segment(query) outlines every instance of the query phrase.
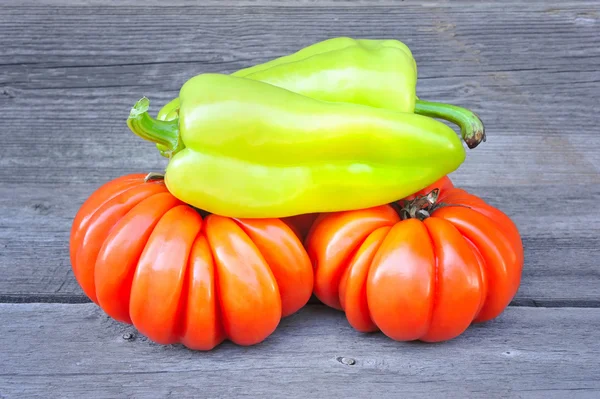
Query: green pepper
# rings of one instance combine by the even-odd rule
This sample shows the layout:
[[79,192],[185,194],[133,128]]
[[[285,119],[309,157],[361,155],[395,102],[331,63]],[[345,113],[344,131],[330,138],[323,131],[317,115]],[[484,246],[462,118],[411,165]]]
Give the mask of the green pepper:
[[[261,64],[235,72],[231,75],[265,82],[313,98],[327,101],[355,103],[404,112],[411,112],[447,120],[456,124],[461,128],[461,135],[470,149],[486,139],[482,121],[472,112],[466,109],[447,104],[430,102],[419,100],[416,95],[417,67],[411,51],[405,44],[397,40],[354,39],[346,37],[339,37],[322,41],[304,48],[290,55],[283,56]],[[156,117],[160,120],[171,120],[177,117],[179,108],[179,99],[175,98],[161,109]],[[169,152],[158,146],[164,156]]]
[[465,151],[459,138],[450,127],[430,117],[357,104],[322,101],[256,80],[220,74],[201,74],[187,81],[180,90],[180,107],[177,120],[165,121],[153,119],[148,113],[149,101],[144,97],[131,110],[127,124],[133,132],[143,138],[163,146],[172,154],[165,175],[165,183],[173,195],[187,203],[210,212],[232,217],[283,217],[306,213],[348,210],[384,204],[404,197],[419,190],[458,168],[465,158]]

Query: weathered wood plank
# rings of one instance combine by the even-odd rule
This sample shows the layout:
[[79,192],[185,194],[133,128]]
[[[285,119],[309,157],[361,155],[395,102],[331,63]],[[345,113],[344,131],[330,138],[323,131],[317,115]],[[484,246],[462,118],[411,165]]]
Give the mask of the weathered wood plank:
[[[309,6],[313,8],[329,8],[333,6],[351,6],[355,8],[370,8],[374,6],[399,6],[398,0],[293,0],[203,0],[202,6],[253,7],[276,7],[295,8]],[[401,0],[404,7],[418,6],[424,8],[446,8],[470,6],[469,12],[485,11],[506,12],[508,7],[515,7],[521,4],[520,0],[508,0],[498,3],[493,1],[459,0],[435,2],[425,2],[418,0]],[[67,6],[88,7],[108,6],[113,7],[130,7],[140,4],[135,0],[18,0],[18,7],[37,8],[46,6],[63,7]],[[593,9],[597,8],[597,2],[593,0],[569,0],[554,4],[546,0],[529,0],[528,5],[528,10],[535,11],[546,11],[551,12],[565,8],[569,9],[587,7]],[[167,4],[160,0],[146,0],[144,5],[162,8],[170,8],[174,6],[198,6],[198,2],[193,0],[172,0]],[[0,5],[11,6],[17,5],[15,0],[0,0]]]
[[[349,327],[342,313],[317,305],[309,306],[282,322],[274,334],[258,346],[243,348],[226,342],[212,352],[194,352],[177,345],[161,346],[149,342],[131,327],[114,322],[103,314],[95,305],[0,304],[0,338],[3,360],[0,364],[0,396],[7,399],[45,397],[78,398],[83,396],[106,397],[226,397],[237,396],[278,398],[301,397],[466,397],[588,398],[600,396],[600,381],[597,377],[600,361],[597,354],[600,349],[596,333],[600,327],[600,309],[564,309],[510,308],[495,321],[472,327],[457,339],[442,344],[402,343],[391,341],[381,334],[360,334]],[[124,339],[130,332],[133,339]]]
[[373,2],[324,1],[273,2],[269,0],[192,3],[182,0],[175,2],[186,7],[163,7],[165,3],[149,1],[141,9],[132,2],[65,1],[47,0],[37,7],[15,6],[15,1],[0,1],[0,106],[4,112],[0,127],[4,149],[0,162],[0,268],[0,301],[85,301],[70,271],[67,252],[69,224],[82,201],[104,181],[125,173],[163,169],[165,163],[148,144],[140,142],[124,126],[128,109],[142,95],[150,96],[154,110],[177,94],[178,87],[189,77],[200,72],[228,72],[297,50],[301,47],[331,36],[395,37],[411,46],[419,65],[419,96],[475,108],[486,123],[489,141],[470,153],[465,165],[453,175],[457,183],[475,191],[514,218],[523,233],[526,255],[523,283],[514,304],[597,306],[600,302],[600,272],[597,267],[600,214],[597,204],[600,196],[600,114],[597,109],[597,94],[600,90],[600,50],[594,41],[600,34],[598,2],[529,2],[526,9],[517,2],[396,2],[388,0]]

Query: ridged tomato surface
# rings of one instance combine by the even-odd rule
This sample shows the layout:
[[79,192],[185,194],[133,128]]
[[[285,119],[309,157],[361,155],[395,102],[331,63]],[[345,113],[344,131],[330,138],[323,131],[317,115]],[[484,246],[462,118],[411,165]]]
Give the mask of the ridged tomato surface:
[[241,345],[251,345],[261,342],[273,332],[282,318],[299,310],[309,299],[312,291],[313,271],[307,254],[292,224],[278,219],[235,219],[214,215],[203,217],[199,211],[179,201],[168,192],[162,180],[146,181],[143,174],[122,176],[105,184],[92,194],[81,207],[73,222],[70,241],[70,255],[74,274],[86,295],[115,320],[132,324],[150,339],[161,344],[182,343],[191,349],[210,350],[226,339]]
[[[385,205],[361,210],[323,214],[316,221],[307,239],[306,247],[315,269],[314,295],[327,305],[344,311],[350,324],[359,331],[367,332],[379,330],[391,338],[400,341],[418,340],[434,342],[451,339],[463,333],[471,323],[487,321],[498,316],[510,302],[518,290],[523,264],[523,247],[517,227],[506,215],[477,197],[453,186],[447,177],[409,198],[415,201],[437,187],[440,194],[423,217],[407,217],[400,207]],[[399,201],[405,205],[410,201]]]

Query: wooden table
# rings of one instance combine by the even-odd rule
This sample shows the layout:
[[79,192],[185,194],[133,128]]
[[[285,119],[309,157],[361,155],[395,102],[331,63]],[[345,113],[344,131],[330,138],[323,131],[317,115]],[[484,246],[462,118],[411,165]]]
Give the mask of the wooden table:
[[[147,0],[143,2],[95,0],[0,0],[0,130],[2,146],[0,184],[0,398],[251,397],[261,398],[296,397],[520,397],[549,398],[600,397],[600,205],[600,4],[596,1],[381,1],[307,0],[171,1]],[[521,287],[510,307],[497,320],[473,326],[459,338],[442,344],[396,343],[379,334],[360,334],[350,327],[341,313],[314,303],[283,321],[275,333],[259,346],[243,348],[227,342],[208,354],[179,347],[154,345],[129,326],[115,322],[87,300],[73,277],[68,257],[68,235],[73,216],[87,196],[101,184],[125,173],[163,170],[165,163],[152,146],[133,136],[124,122],[131,106],[142,94],[151,98],[153,112],[176,95],[181,84],[196,73],[229,72],[291,52],[317,41],[340,36],[401,39],[412,48],[419,67],[418,96],[466,106],[478,112],[487,126],[488,141],[468,154],[467,162],[452,176],[456,184],[476,193],[514,218],[523,235],[525,262]]]

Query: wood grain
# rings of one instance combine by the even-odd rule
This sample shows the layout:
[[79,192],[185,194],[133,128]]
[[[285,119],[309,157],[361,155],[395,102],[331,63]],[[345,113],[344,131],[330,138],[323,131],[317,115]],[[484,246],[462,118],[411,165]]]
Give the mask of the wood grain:
[[[500,3],[491,1],[463,0],[445,0],[433,2],[425,2],[418,0],[372,0],[282,0],[203,0],[202,6],[240,7],[242,6],[256,8],[264,7],[295,8],[301,7],[320,8],[330,8],[334,6],[350,6],[357,9],[370,8],[374,6],[399,7],[406,7],[439,8],[443,9],[458,7],[464,8],[470,6],[469,12],[482,11],[507,11],[521,4],[521,0],[507,0]],[[130,7],[140,4],[135,0],[20,0],[17,6],[27,8],[44,6],[63,7],[71,6],[84,7],[96,7],[101,6],[120,7]],[[564,9],[597,8],[597,2],[593,0],[569,0],[561,2],[557,9],[555,4],[546,0],[529,0],[527,9],[534,12],[559,10]],[[160,0],[146,0],[144,5],[160,8],[170,8],[174,6],[198,6],[198,2],[193,0],[172,0],[167,3]],[[0,0],[0,5],[9,6],[17,5],[15,0]]]
[[178,345],[162,346],[150,342],[130,326],[119,324],[106,317],[95,305],[24,304],[0,304],[0,338],[3,360],[0,364],[0,396],[7,399],[47,397],[74,398],[88,397],[101,398],[128,397],[136,398],[241,397],[289,398],[358,397],[396,398],[401,397],[487,398],[512,397],[543,398],[591,398],[600,396],[600,381],[596,378],[599,367],[597,331],[600,327],[600,309],[569,309],[510,308],[496,320],[472,327],[455,340],[437,344],[393,342],[380,333],[361,334],[349,327],[342,313],[317,305],[311,305],[283,321],[273,335],[255,347],[239,347],[227,342],[210,352],[193,352]]
[[[600,396],[597,331],[600,327],[600,207],[600,110],[597,103],[600,90],[600,4],[596,1],[508,1],[278,0],[145,0],[143,7],[134,0],[0,0],[0,141],[3,146],[0,179],[0,398],[73,398],[302,397],[595,398]],[[229,72],[298,50],[319,40],[341,36],[400,39],[410,46],[419,65],[418,93],[421,98],[454,103],[474,109],[485,122],[489,141],[468,154],[467,162],[451,176],[457,183],[505,211],[518,224],[526,249],[522,285],[512,305],[496,320],[472,327],[458,339],[443,344],[395,343],[381,334],[360,334],[350,328],[342,313],[312,304],[282,322],[277,331],[262,344],[244,349],[227,342],[207,354],[152,343],[129,326],[115,322],[86,300],[74,278],[68,260],[69,226],[79,206],[99,185],[121,174],[162,170],[166,164],[149,143],[141,142],[129,132],[124,122],[130,107],[142,94],[151,98],[153,112],[174,96],[183,82],[199,72]]]
[[141,142],[129,132],[124,122],[130,107],[142,94],[151,98],[153,112],[175,95],[182,82],[201,72],[228,72],[289,53],[327,37],[342,36],[401,39],[411,47],[419,66],[419,97],[453,103],[474,109],[486,123],[488,142],[469,152],[466,163],[452,175],[457,183],[480,195],[515,219],[523,235],[526,257],[522,286],[513,304],[544,306],[600,306],[600,271],[597,266],[600,230],[600,146],[598,100],[600,89],[600,48],[594,44],[600,35],[600,8],[597,2],[528,2],[525,9],[520,2],[460,2],[375,1],[278,2],[267,0],[198,3],[180,0],[165,8],[165,2],[149,1],[139,8],[132,2],[68,1],[20,2],[1,0],[0,19],[0,133],[3,145],[0,185],[0,302],[85,302],[69,268],[67,239],[72,218],[85,198],[102,183],[125,173],[162,170],[166,164],[149,143]]

